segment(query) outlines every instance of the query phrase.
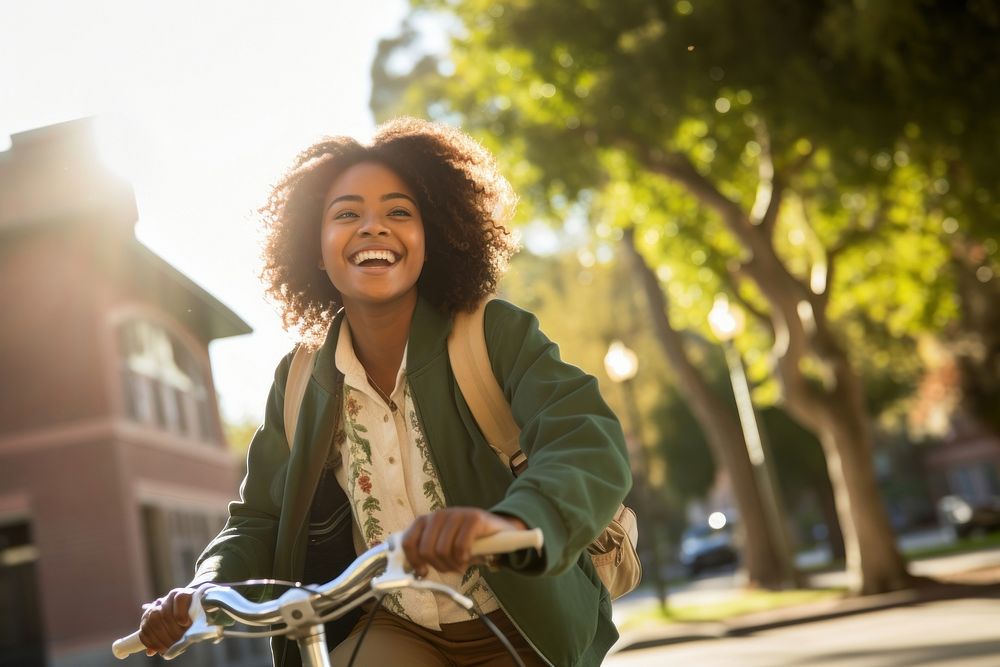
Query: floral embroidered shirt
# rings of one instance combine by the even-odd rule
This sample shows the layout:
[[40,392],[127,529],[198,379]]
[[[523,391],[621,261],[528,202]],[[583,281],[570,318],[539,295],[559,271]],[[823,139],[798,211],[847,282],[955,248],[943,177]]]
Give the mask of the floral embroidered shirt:
[[[364,368],[355,354],[347,321],[341,327],[335,355],[336,366],[344,375],[344,409],[341,430],[334,440],[340,451],[334,474],[351,503],[355,525],[355,538],[359,551],[380,543],[391,533],[405,530],[417,516],[445,507],[444,496],[410,392],[405,373],[406,351],[388,402],[369,384]],[[433,630],[440,630],[440,624],[470,620],[471,614],[447,598],[428,591],[405,589],[387,596],[383,604],[391,612]],[[441,582],[473,599],[485,614],[500,608],[476,566],[463,573],[439,573],[431,568],[427,579]]]

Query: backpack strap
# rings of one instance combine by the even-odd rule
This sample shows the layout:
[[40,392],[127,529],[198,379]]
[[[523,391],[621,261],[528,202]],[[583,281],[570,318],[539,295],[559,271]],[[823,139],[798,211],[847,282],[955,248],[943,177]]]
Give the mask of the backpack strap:
[[289,449],[293,446],[298,418],[302,401],[311,376],[315,360],[316,349],[301,344],[296,347],[285,384],[284,407],[284,424],[286,437]]
[[448,350],[451,366],[460,390],[489,445],[506,456],[512,471],[517,475],[527,466],[527,458],[519,446],[520,428],[514,420],[509,404],[493,373],[486,343],[484,324],[485,308],[490,299],[484,299],[473,312],[460,312],[455,315],[452,329],[448,339]]

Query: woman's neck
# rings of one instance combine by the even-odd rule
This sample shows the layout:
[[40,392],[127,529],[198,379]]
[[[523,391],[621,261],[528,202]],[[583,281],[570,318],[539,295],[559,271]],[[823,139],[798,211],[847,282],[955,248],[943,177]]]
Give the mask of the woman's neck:
[[412,298],[406,297],[390,304],[345,304],[345,316],[350,327],[355,353],[371,379],[376,383],[381,391],[392,392],[403,357],[416,304],[416,294]]

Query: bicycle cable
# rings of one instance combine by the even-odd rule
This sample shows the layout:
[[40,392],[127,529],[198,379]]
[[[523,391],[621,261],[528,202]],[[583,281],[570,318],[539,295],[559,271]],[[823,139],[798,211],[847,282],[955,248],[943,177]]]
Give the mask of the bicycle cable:
[[[526,667],[509,640],[478,606],[474,605],[470,611],[476,615],[497,638],[512,658],[516,667]],[[307,591],[325,599],[332,599],[329,595],[302,583],[275,579],[258,579],[238,582],[219,584],[218,585],[231,587],[253,585],[282,585]],[[376,613],[382,606],[386,594],[382,594],[378,598],[352,651],[347,667],[353,667],[356,658],[361,645],[371,626]],[[237,637],[264,637],[280,635],[284,633],[284,629],[259,632],[226,631],[227,635]],[[431,591],[437,594],[445,594],[438,591]]]
[[509,640],[489,618],[488,616],[481,611],[476,604],[472,610],[484,623],[498,639],[513,659],[516,667],[526,667]]
[[[501,644],[513,660],[516,667],[525,667],[524,663],[506,636],[478,606],[474,605],[469,611],[481,620]],[[383,594],[372,609],[366,621],[363,629],[352,651],[347,667],[353,667],[358,652],[378,610],[382,605],[385,595]],[[443,592],[431,590],[433,593],[443,595]]]
[[[232,582],[213,583],[218,586],[222,586],[234,589],[255,586],[284,586],[288,588],[300,589],[316,595],[321,598],[333,601],[332,597],[309,585],[287,580],[277,579],[254,579]],[[279,623],[277,629],[273,624],[270,630],[248,630],[244,631],[227,629],[222,632],[227,637],[250,638],[265,638],[279,636],[284,636],[287,631],[287,626],[283,623]]]
[[353,667],[356,658],[360,647],[364,639],[372,624],[374,618],[379,608],[381,607],[386,594],[384,593],[379,596],[375,605],[372,609],[370,614],[366,621],[365,625],[352,651],[347,667]]

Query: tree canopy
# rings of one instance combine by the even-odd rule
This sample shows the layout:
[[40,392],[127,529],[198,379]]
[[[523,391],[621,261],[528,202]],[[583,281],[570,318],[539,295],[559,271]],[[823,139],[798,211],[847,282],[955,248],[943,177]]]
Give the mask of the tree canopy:
[[[434,11],[453,16],[451,50],[421,58],[411,71],[390,71],[385,63],[402,49],[419,53],[419,34],[413,26],[383,48],[374,70],[373,106],[381,116],[405,111],[458,120],[499,153],[527,206],[523,216],[560,218],[583,193],[599,235],[612,240],[620,227],[637,226],[639,246],[665,279],[681,327],[702,329],[714,294],[728,287],[758,309],[767,309],[751,284],[732,285],[730,268],[747,254],[747,249],[689,189],[661,175],[682,170],[692,184],[709,178],[719,192],[763,218],[773,178],[796,181],[774,230],[775,243],[790,271],[818,289],[831,282],[829,315],[859,351],[855,361],[873,387],[871,408],[878,412],[907,392],[921,370],[914,343],[920,333],[941,331],[959,320],[960,306],[952,262],[957,246],[987,283],[999,268],[995,221],[1000,217],[1000,171],[993,166],[1000,139],[1000,85],[1000,10],[990,2],[853,3],[676,1],[502,2],[472,0],[461,2],[415,1],[415,16]],[[744,342],[756,378],[767,377],[764,329]]]
[[[860,574],[860,591],[875,592],[907,585],[905,566],[890,539],[870,459],[869,400],[899,395],[893,385],[912,386],[920,369],[913,353],[916,337],[963,326],[984,343],[998,340],[981,308],[969,315],[980,284],[997,284],[998,173],[991,165],[1000,136],[1000,116],[991,112],[1000,96],[1000,13],[985,1],[896,3],[835,0],[829,2],[685,0],[550,1],[416,0],[417,12],[434,11],[451,16],[451,47],[438,57],[421,57],[410,73],[390,67],[394,55],[419,46],[418,32],[405,32],[376,58],[373,102],[381,115],[407,111],[462,123],[498,153],[534,215],[563,216],[580,206],[600,239],[623,238],[669,299],[650,299],[671,310],[661,327],[706,332],[705,317],[717,293],[726,293],[754,317],[739,343],[757,379],[768,378],[757,398],[780,398],[823,442],[845,534],[849,569]],[[858,375],[886,383],[877,393],[865,392]],[[1000,360],[1000,346],[986,347]]]

